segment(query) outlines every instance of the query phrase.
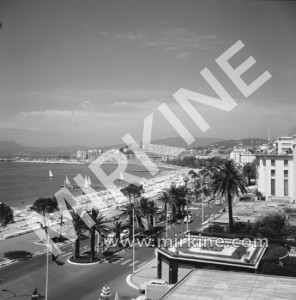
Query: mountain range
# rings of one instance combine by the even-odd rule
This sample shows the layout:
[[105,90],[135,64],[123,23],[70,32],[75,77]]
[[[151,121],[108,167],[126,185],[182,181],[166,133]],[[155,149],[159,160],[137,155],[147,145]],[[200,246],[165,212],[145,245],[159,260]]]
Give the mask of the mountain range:
[[[78,150],[82,150],[93,149],[97,147],[91,147],[83,145],[62,146],[52,147],[31,147],[22,145],[12,141],[0,141],[0,154],[39,154],[62,155],[68,155],[75,154]],[[190,148],[207,148],[211,147],[218,148],[223,148],[227,149],[232,147],[237,144],[240,143],[247,147],[251,147],[255,145],[266,143],[266,139],[249,138],[237,140],[227,140],[218,138],[196,137],[194,142],[190,146]],[[160,139],[152,141],[152,144],[163,145],[174,147],[185,148],[189,148],[185,141],[179,137],[169,137],[171,138]],[[98,147],[107,150],[113,148],[119,148],[126,145],[122,144],[118,144],[102,147]]]

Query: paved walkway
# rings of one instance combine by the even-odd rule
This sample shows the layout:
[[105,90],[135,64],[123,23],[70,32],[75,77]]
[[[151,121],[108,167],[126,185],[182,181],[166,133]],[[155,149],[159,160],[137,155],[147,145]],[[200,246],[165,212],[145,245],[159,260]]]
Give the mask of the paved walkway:
[[127,283],[132,287],[138,290],[140,285],[153,279],[157,279],[157,261],[158,260],[154,259],[147,264],[142,267],[133,274],[129,275],[127,278]]

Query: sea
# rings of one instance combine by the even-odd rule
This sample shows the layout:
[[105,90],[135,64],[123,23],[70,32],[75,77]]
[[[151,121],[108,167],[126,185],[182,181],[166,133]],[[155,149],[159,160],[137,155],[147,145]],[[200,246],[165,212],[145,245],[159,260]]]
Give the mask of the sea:
[[[73,178],[80,174],[84,177],[89,176],[94,190],[98,191],[104,189],[104,187],[95,175],[86,164],[53,164],[31,163],[0,162],[0,201],[7,204],[15,209],[22,209],[31,204],[39,198],[53,197],[56,192],[60,189],[64,182],[66,174],[72,185],[76,185]],[[143,165],[135,165],[131,164],[127,166],[126,172],[142,178],[151,178],[152,176]],[[117,165],[101,165],[102,168],[107,175],[114,171],[117,167]],[[71,193],[75,196],[81,195],[81,191],[79,188],[70,189]],[[118,179],[115,183],[119,188],[124,187],[127,183]],[[160,170],[159,175],[169,169],[159,168]],[[49,178],[49,170],[51,170],[54,178]]]

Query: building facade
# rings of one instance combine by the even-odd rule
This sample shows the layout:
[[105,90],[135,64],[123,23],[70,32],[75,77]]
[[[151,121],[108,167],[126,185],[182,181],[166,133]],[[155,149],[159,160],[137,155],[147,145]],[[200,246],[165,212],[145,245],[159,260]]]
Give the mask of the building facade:
[[276,149],[277,154],[281,155],[285,154],[292,153],[293,145],[293,138],[291,137],[281,137],[273,143]]
[[256,157],[254,153],[249,149],[243,148],[241,144],[240,144],[236,146],[235,146],[233,150],[230,154],[230,159],[231,159],[236,163],[240,165],[244,165],[247,163],[253,162],[254,161]]
[[259,191],[265,195],[267,201],[273,198],[286,198],[287,200],[291,200],[295,199],[294,196],[295,189],[294,176],[295,172],[294,167],[295,161],[292,154],[283,155],[261,154],[256,156],[257,176],[257,186]]

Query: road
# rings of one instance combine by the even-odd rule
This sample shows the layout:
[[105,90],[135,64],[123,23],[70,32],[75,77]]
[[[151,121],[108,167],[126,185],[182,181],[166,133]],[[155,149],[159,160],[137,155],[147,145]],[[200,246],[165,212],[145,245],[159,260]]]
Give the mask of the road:
[[[51,261],[51,255],[49,258],[49,279],[48,300],[91,300],[98,299],[102,288],[106,283],[110,288],[114,298],[115,292],[118,292],[121,300],[135,298],[139,295],[138,291],[130,287],[126,282],[126,278],[132,271],[132,249],[130,248],[120,253],[121,259],[114,263],[98,263],[91,265],[74,265],[67,262],[63,266],[59,266]],[[3,281],[0,284],[0,300],[12,299],[25,300],[31,299],[31,294],[36,287],[43,296],[45,293],[46,271],[46,255],[38,255],[29,260],[20,262],[4,267],[0,269],[0,277]],[[154,248],[142,248],[136,247],[135,255],[136,269],[144,265],[154,258]],[[189,229],[196,230],[200,229],[201,219],[201,209],[191,209],[193,214],[193,222],[189,224]],[[176,224],[168,226],[168,237],[174,237],[176,233],[186,230],[186,224]],[[207,220],[212,213],[217,213],[221,208],[221,206],[215,206],[211,207],[206,204],[204,206],[204,220]],[[69,258],[71,255],[71,246],[63,248],[64,258]],[[166,234],[162,232],[162,238]],[[2,291],[4,289],[8,290],[6,292]]]

